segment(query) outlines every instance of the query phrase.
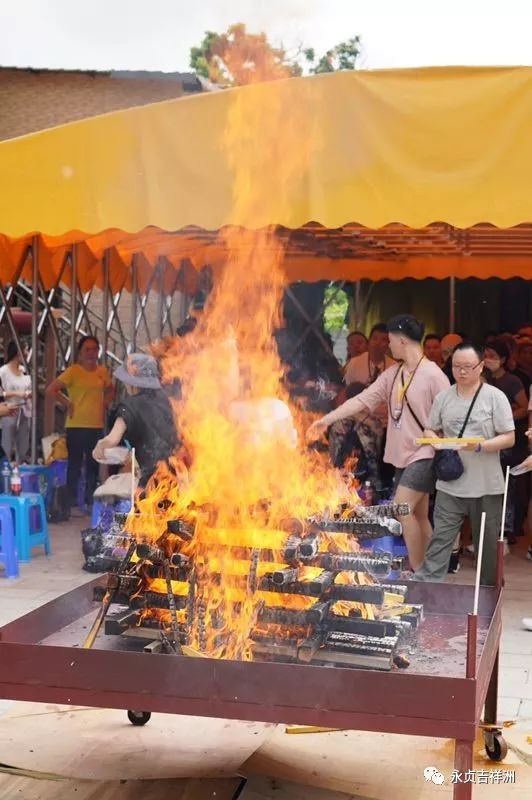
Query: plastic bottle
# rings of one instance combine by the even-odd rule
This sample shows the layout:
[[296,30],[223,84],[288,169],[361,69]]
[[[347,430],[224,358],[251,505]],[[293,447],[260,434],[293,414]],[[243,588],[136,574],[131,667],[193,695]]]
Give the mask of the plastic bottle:
[[375,504],[375,491],[370,481],[366,481],[364,484],[360,493],[362,501],[365,506],[371,506]]
[[22,483],[20,473],[18,468],[19,467],[15,465],[11,474],[11,494],[15,496],[19,496],[22,491]]
[[7,458],[4,458],[2,462],[0,477],[1,479],[1,494],[11,494],[11,470],[9,462]]

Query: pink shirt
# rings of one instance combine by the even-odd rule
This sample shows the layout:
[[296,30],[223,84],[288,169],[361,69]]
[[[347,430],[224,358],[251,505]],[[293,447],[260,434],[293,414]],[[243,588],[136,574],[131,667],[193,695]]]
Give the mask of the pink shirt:
[[[433,458],[434,454],[433,448],[426,446],[417,446],[414,439],[422,437],[423,433],[405,402],[400,420],[397,424],[390,415],[388,420],[386,445],[384,460],[397,468],[403,468],[417,460]],[[436,396],[450,386],[448,378],[436,364],[424,358],[420,364],[408,388],[407,395],[410,406],[423,426],[426,427],[433,402]],[[398,404],[398,391],[401,386],[400,365],[395,365],[385,371],[375,382],[362,392],[357,397],[369,410],[373,410],[383,403],[390,404],[393,410]],[[404,378],[407,385],[411,373],[404,371]]]

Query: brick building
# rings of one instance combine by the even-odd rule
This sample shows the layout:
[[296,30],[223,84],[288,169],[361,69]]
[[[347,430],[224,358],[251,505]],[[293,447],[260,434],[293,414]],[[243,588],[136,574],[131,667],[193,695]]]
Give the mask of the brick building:
[[175,98],[203,91],[206,85],[195,74],[136,71],[118,71],[100,72],[0,67],[0,140],[7,139],[89,117],[118,110]]

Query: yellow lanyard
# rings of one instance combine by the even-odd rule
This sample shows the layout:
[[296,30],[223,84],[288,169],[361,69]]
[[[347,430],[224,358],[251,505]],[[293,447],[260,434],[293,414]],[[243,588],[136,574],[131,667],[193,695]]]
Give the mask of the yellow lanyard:
[[422,357],[410,375],[409,379],[405,384],[404,379],[404,364],[401,368],[400,373],[400,381],[397,382],[398,386],[398,404],[403,405],[403,400],[408,390],[417,371],[417,370],[424,358],[424,355]]

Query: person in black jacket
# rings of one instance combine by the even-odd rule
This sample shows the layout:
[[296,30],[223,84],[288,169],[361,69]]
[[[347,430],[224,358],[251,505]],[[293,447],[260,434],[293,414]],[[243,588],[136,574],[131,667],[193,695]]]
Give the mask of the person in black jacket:
[[116,446],[124,439],[135,449],[135,454],[140,470],[139,487],[143,488],[155,473],[159,462],[166,462],[178,447],[178,439],[174,417],[168,396],[161,386],[157,363],[152,356],[141,353],[134,353],[114,372],[114,377],[124,383],[129,396],[117,406],[114,424],[109,434],[98,442],[93,452],[94,459],[102,460],[105,456],[104,451],[108,448]]

